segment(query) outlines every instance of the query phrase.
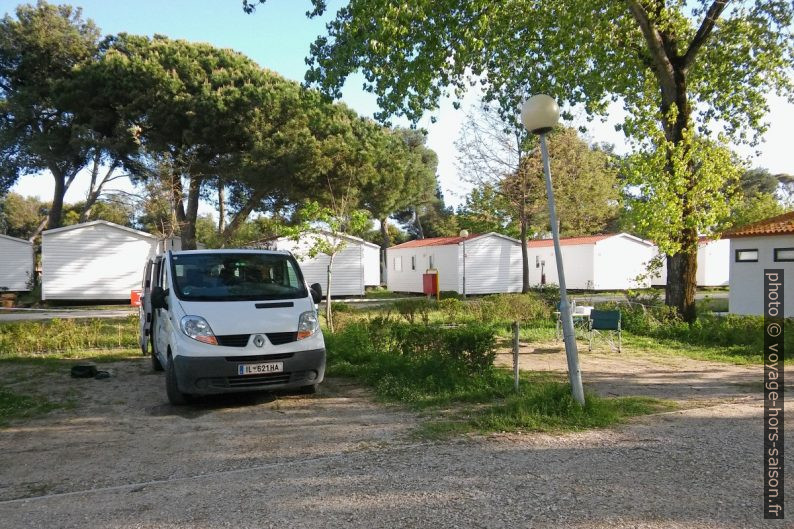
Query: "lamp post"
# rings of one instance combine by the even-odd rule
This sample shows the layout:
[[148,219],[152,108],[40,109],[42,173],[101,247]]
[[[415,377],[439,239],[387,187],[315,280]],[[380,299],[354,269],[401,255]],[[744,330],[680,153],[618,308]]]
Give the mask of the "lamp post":
[[466,247],[465,243],[467,238],[469,234],[467,230],[460,230],[459,236],[464,239],[462,241],[463,263],[463,272],[462,277],[463,281],[462,283],[463,289],[462,295],[465,300],[466,296]]
[[578,353],[570,307],[568,300],[559,237],[559,229],[553,192],[546,136],[557,124],[559,119],[559,109],[555,100],[550,96],[541,94],[530,97],[522,106],[521,113],[521,120],[525,128],[531,133],[538,135],[540,144],[553,240],[560,291],[560,311],[570,382],[573,396],[580,405],[584,405],[584,397],[578,357]]

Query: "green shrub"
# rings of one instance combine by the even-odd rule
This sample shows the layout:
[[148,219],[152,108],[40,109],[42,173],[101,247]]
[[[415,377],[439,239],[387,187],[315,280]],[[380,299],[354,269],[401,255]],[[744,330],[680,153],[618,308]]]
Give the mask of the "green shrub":
[[500,294],[488,296],[467,303],[467,310],[475,321],[491,323],[507,323],[515,321],[524,322],[542,319],[549,319],[552,311],[550,305],[534,292],[525,294]]
[[437,306],[446,322],[454,323],[460,321],[466,310],[465,304],[460,300],[456,298],[445,298],[447,299],[442,299],[438,302]]
[[426,324],[429,323],[429,316],[432,306],[431,301],[425,298],[410,298],[397,301],[394,304],[394,308],[408,323],[413,324],[419,321]]
[[[603,303],[597,307],[605,310],[616,309],[621,311],[622,329],[635,334],[663,340],[672,340],[693,345],[720,347],[744,347],[757,353],[763,350],[763,317],[755,316],[700,314],[694,322],[687,323],[680,319],[674,307],[663,305],[656,305],[648,307],[638,304]],[[784,322],[786,359],[794,356],[794,322],[790,319]]]
[[332,302],[331,305],[332,310],[334,313],[351,312],[355,311],[354,307],[346,303],[342,302]]

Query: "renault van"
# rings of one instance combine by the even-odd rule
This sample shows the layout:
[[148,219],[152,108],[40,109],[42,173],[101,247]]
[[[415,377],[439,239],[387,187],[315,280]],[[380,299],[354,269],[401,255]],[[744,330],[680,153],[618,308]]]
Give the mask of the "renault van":
[[290,389],[313,393],[324,378],[326,354],[316,306],[322,295],[320,284],[307,287],[296,259],[288,252],[256,250],[200,250],[167,253],[148,262],[143,273],[140,340],[142,351],[150,352],[153,369],[160,371],[165,370],[166,392],[170,403],[177,405],[186,403],[191,396],[259,390]]

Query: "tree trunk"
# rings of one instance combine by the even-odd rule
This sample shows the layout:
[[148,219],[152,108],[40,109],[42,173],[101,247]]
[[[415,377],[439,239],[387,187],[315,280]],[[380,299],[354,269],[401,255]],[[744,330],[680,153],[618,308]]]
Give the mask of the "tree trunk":
[[529,268],[529,262],[527,242],[528,221],[523,206],[520,212],[520,238],[522,250],[522,293],[526,293],[530,291]]
[[59,170],[51,170],[55,183],[53,199],[45,228],[52,229],[60,227],[62,219],[64,196],[67,189],[65,175]]
[[224,244],[230,240],[239,229],[259,202],[265,197],[266,191],[262,190],[254,193],[237,213],[233,216],[231,221],[226,226],[222,235],[222,240]]
[[379,220],[380,224],[381,238],[381,284],[387,284],[387,266],[386,251],[391,244],[390,237],[388,232],[387,219],[385,218]]
[[[696,320],[695,300],[697,263],[698,233],[694,227],[687,227],[673,239],[680,244],[680,252],[668,257],[667,281],[665,295],[666,305],[675,307],[680,316],[687,322]],[[689,149],[684,140],[685,131],[691,124],[691,107],[687,98],[686,77],[685,71],[674,70],[675,92],[673,101],[663,98],[662,110],[664,117],[668,115],[671,108],[675,106],[677,111],[674,121],[663,120],[663,124],[667,140],[673,142],[677,149]],[[693,167],[689,167],[686,187],[679,197],[682,201],[681,217],[684,223],[694,214],[691,198],[695,185]],[[669,160],[666,169],[671,179],[676,177],[673,161]]]
[[327,269],[326,305],[326,321],[329,332],[334,332],[331,297],[332,279],[332,269],[335,256],[335,251],[329,255],[329,261]]
[[198,211],[198,207],[200,195],[201,181],[200,177],[192,176],[190,180],[188,195],[187,207],[185,213],[185,219],[181,235],[182,250],[195,250],[197,247],[196,234],[196,222]]
[[423,229],[419,215],[415,206],[414,205],[413,210],[414,222],[416,227],[417,233],[417,239],[423,239],[425,238],[424,234]]
[[[697,232],[693,229],[689,229],[684,232],[685,241],[682,241],[682,250],[678,253],[667,257],[667,283],[665,293],[665,303],[676,308],[680,315],[688,322],[694,321],[696,317],[695,295],[696,291],[697,257]],[[690,251],[685,251],[687,247],[695,249]]]
[[[662,123],[667,141],[672,142],[677,149],[692,147],[685,144],[684,133],[691,124],[692,109],[688,100],[687,87],[687,73],[693,65],[699,52],[712,33],[721,15],[730,2],[722,0],[714,0],[706,11],[699,27],[689,42],[681,42],[677,35],[664,28],[657,26],[658,21],[648,14],[647,3],[636,0],[628,0],[628,7],[645,39],[650,60],[654,67],[661,98]],[[694,298],[696,283],[698,235],[694,227],[686,227],[672,240],[680,244],[679,252],[669,257],[666,290],[666,303],[670,306],[675,306],[682,317],[691,323],[695,318]],[[682,219],[685,227],[695,211],[692,199],[695,185],[693,168],[689,167],[686,188],[678,195],[682,202]],[[667,171],[671,178],[675,178],[672,160],[668,160]],[[670,120],[672,108],[676,110],[674,119]]]
[[223,181],[219,181],[218,186],[218,210],[219,214],[218,227],[218,234],[222,235],[224,231],[226,226],[225,211],[225,187]]

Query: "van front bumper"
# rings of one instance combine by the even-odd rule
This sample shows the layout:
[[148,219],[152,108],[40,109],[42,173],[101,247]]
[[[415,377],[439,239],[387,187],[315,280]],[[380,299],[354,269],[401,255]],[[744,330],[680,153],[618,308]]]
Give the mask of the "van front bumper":
[[[204,395],[237,392],[298,388],[323,382],[326,362],[326,349],[316,349],[303,351],[265,355],[214,357],[202,357],[176,356],[174,360],[177,382],[180,391],[187,394]],[[283,362],[283,371],[276,373],[244,375],[239,375],[239,365],[259,363]]]

